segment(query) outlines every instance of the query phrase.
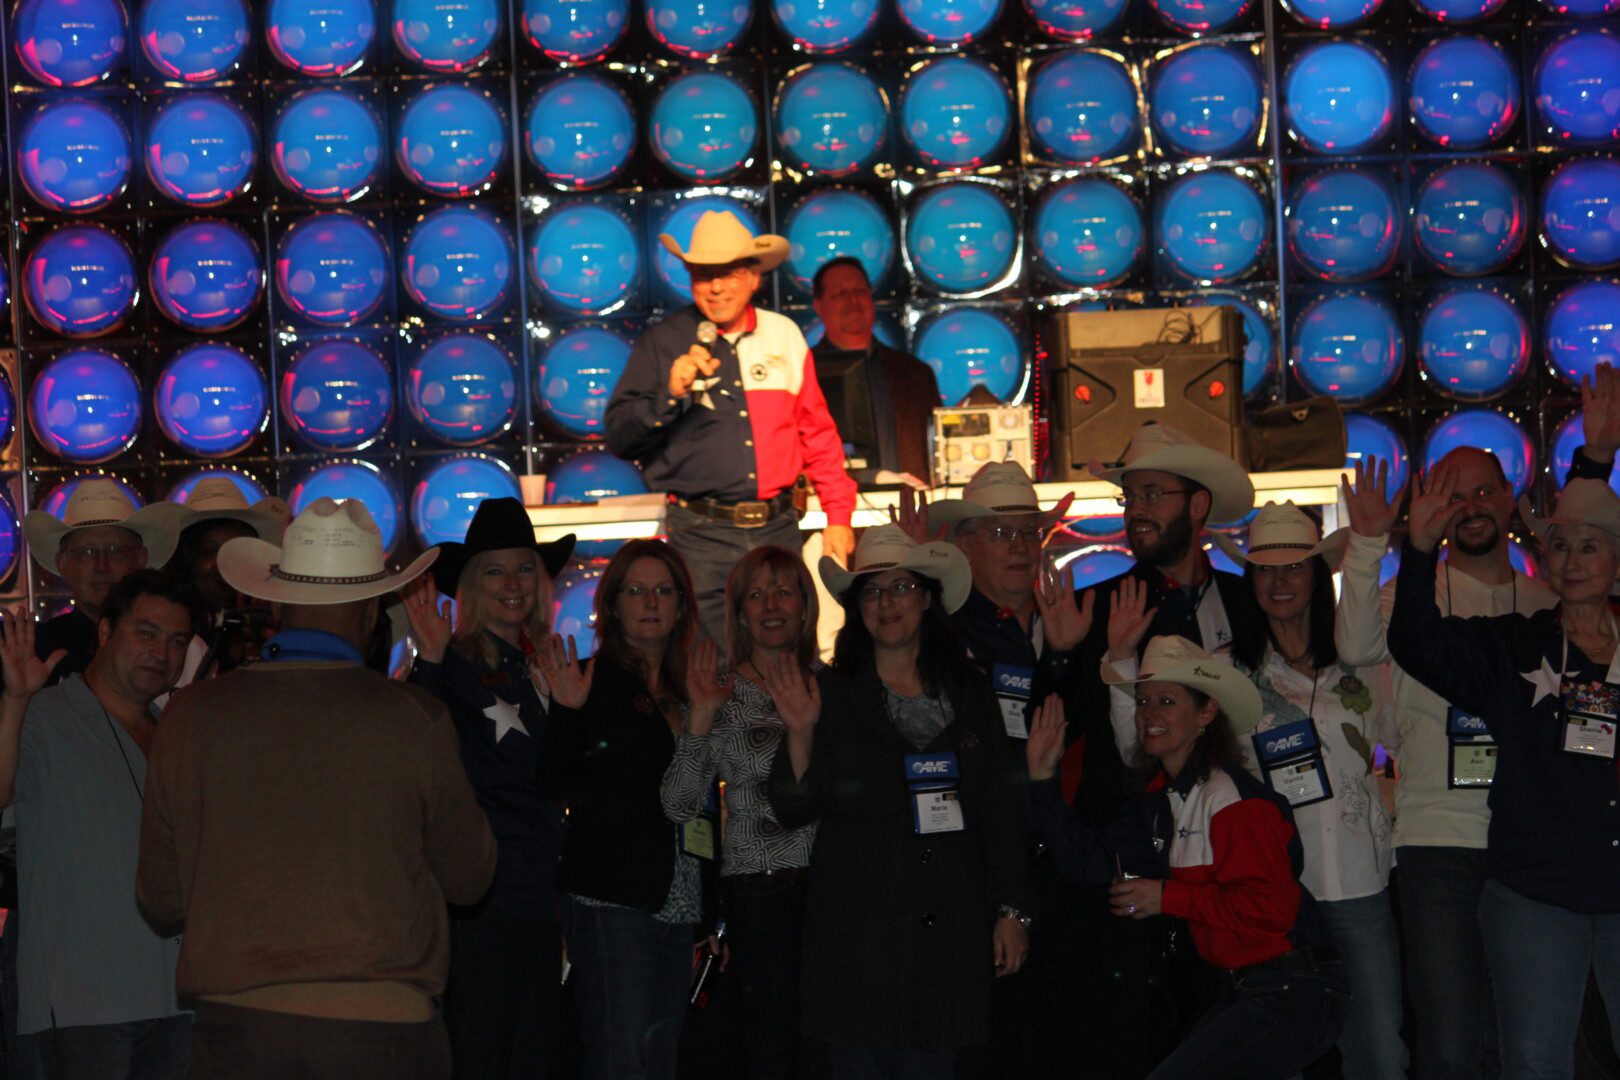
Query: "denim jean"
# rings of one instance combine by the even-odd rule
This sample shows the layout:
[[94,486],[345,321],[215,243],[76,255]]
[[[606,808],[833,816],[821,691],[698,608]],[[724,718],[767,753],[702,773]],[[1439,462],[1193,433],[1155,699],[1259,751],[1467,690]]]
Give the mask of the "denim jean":
[[1490,979],[1478,919],[1479,897],[1485,881],[1486,851],[1453,847],[1403,846],[1396,850],[1399,911],[1403,931],[1407,983],[1413,1014],[1413,1080],[1477,1080],[1496,1077],[1500,1070]]
[[1402,1001],[1399,940],[1387,890],[1363,898],[1318,903],[1346,969],[1352,999],[1339,1042],[1344,1080],[1386,1080],[1407,1075],[1408,1053],[1401,1036]]
[[675,1080],[678,1049],[692,973],[693,926],[662,923],[646,912],[626,907],[586,905],[570,897],[564,904],[566,944],[573,969],[580,1019],[582,1046],[582,1080]]
[[940,1047],[926,1050],[870,1044],[830,1043],[826,1053],[828,1076],[836,1080],[953,1080],[955,1051],[952,1047]]
[[744,554],[760,546],[776,545],[798,554],[803,544],[795,514],[790,512],[774,518],[761,527],[743,528],[714,520],[672,503],[666,509],[665,523],[668,542],[680,554],[692,576],[702,630],[715,642],[723,644],[725,640],[724,588],[731,570]]
[[486,905],[475,911],[455,912],[451,919],[451,964],[443,1014],[453,1056],[453,1076],[460,1080],[545,1080],[552,1075],[558,1037],[561,990],[560,930],[555,919],[529,918]]
[[1589,971],[1594,971],[1608,1014],[1611,1036],[1620,1054],[1620,913],[1587,915],[1530,900],[1496,881],[1486,881],[1478,910],[1495,991],[1505,1080],[1568,1080],[1574,1076],[1574,1047]]
[[730,973],[738,989],[743,1047],[743,1076],[750,1080],[789,1080],[798,1075],[799,1031],[799,979],[805,887],[804,880],[767,879],[763,873],[722,877],[721,889],[731,951]]
[[36,1033],[31,1039],[38,1048],[44,1077],[55,1080],[185,1080],[189,1073],[193,1036],[193,1018],[189,1013],[170,1017],[104,1025],[89,1025],[50,1029]]

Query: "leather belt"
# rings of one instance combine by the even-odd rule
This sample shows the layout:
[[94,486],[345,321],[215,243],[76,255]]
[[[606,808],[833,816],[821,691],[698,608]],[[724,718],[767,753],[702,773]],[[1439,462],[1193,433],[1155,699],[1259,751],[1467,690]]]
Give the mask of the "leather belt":
[[671,501],[680,506],[703,516],[740,528],[756,528],[761,527],[792,508],[792,489],[788,488],[767,500],[747,500],[734,503],[725,503],[709,498],[686,499],[671,495]]
[[1340,964],[1340,954],[1331,946],[1303,946],[1268,960],[1227,972],[1229,981],[1235,983],[1247,974],[1271,971],[1318,971],[1328,966]]

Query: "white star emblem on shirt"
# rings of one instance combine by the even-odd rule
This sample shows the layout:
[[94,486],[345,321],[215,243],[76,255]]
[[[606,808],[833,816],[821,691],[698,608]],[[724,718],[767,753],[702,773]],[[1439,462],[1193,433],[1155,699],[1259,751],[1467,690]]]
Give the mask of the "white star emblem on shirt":
[[1521,677],[1532,684],[1536,690],[1532,703],[1533,708],[1546,696],[1558,697],[1561,685],[1562,673],[1554,671],[1548,659],[1543,655],[1539,671],[1521,673]]
[[518,707],[497,697],[494,703],[482,710],[484,715],[495,722],[495,742],[499,744],[509,730],[515,730],[526,736],[530,735],[520,720]]

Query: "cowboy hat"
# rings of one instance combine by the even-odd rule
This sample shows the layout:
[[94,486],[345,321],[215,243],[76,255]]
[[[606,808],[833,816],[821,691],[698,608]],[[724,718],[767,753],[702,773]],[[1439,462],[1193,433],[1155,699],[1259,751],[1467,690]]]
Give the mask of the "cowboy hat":
[[1111,665],[1105,662],[1102,667],[1103,681],[1111,685],[1128,685],[1146,682],[1169,682],[1197,690],[1216,700],[1238,735],[1254,730],[1260,720],[1262,707],[1260,695],[1253,682],[1230,664],[1215,659],[1185,637],[1167,635],[1152,638],[1148,643],[1135,677],[1124,677]]
[[30,551],[38,564],[52,573],[56,572],[54,561],[64,539],[79,529],[103,526],[116,526],[137,534],[148,552],[148,566],[158,567],[167,563],[174,551],[182,524],[179,508],[168,502],[157,502],[138,509],[125,489],[111,477],[93,475],[82,478],[67,500],[60,519],[44,511],[32,511],[25,516],[23,528]]
[[666,250],[687,265],[718,266],[747,261],[752,261],[762,273],[772,270],[785,260],[790,249],[786,238],[771,234],[753,235],[736,215],[728,211],[711,211],[703,212],[694,228],[688,249],[683,251],[673,237],[667,234],[660,234],[659,239]]
[[260,539],[278,544],[291,516],[289,505],[281,498],[269,497],[250,505],[235,483],[223,476],[210,476],[199,481],[182,504],[181,527],[185,528],[213,520],[234,520],[247,525]]
[[1330,570],[1337,570],[1348,545],[1349,533],[1343,527],[1323,538],[1314,519],[1290,501],[1279,504],[1269,500],[1258,512],[1249,527],[1249,545],[1246,552],[1232,539],[1222,534],[1214,534],[1214,542],[1237,563],[1269,566],[1286,566],[1301,562],[1315,555],[1322,555]]
[[822,581],[834,596],[842,596],[859,576],[895,569],[903,569],[933,579],[941,585],[946,612],[953,613],[966,601],[971,585],[971,572],[965,556],[952,545],[939,542],[918,544],[896,525],[882,525],[866,529],[857,545],[849,570],[827,555],[822,557],[818,568]]
[[1221,523],[1238,521],[1254,507],[1254,489],[1247,472],[1231,458],[1198,442],[1180,430],[1165,424],[1147,423],[1133,437],[1119,466],[1097,473],[1098,478],[1120,486],[1124,476],[1133,471],[1162,471],[1189,479],[1205,487],[1211,494],[1210,522]]
[[1009,462],[988,462],[978,470],[964,487],[961,498],[940,500],[927,507],[927,527],[931,536],[942,526],[947,527],[947,536],[954,537],[961,524],[972,519],[1002,515],[1028,515],[1041,513],[1033,483],[1020,464]]
[[286,527],[281,546],[248,536],[231,539],[219,549],[217,567],[227,584],[250,597],[276,602],[310,605],[332,605],[369,599],[395,590],[415,579],[433,563],[440,552],[435,546],[422,554],[404,570],[391,575],[387,572],[381,534],[368,509],[357,499],[347,499],[340,503],[324,496],[310,504]]
[[542,544],[535,541],[533,526],[521,502],[513,497],[485,498],[479,505],[466,532],[464,543],[447,542],[439,545],[440,555],[432,570],[437,590],[448,596],[454,596],[462,573],[474,556],[489,551],[507,549],[527,549],[537,553],[549,577],[553,579],[567,562],[576,543],[572,533]]
[[1606,482],[1594,479],[1577,478],[1569,481],[1560,495],[1553,515],[1544,519],[1534,514],[1526,498],[1521,497],[1519,506],[1522,516],[1542,542],[1546,542],[1553,528],[1560,526],[1583,525],[1591,526],[1620,539],[1620,499]]

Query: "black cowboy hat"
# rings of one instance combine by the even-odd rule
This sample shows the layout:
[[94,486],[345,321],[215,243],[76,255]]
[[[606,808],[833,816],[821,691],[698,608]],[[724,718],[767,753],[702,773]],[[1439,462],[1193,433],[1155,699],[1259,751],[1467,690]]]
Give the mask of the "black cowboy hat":
[[454,597],[463,570],[473,556],[487,551],[520,548],[536,551],[549,577],[554,578],[568,560],[575,545],[574,533],[546,543],[536,543],[533,527],[521,502],[511,497],[488,498],[481,502],[469,526],[463,543],[450,542],[439,545],[440,555],[433,567],[435,584],[441,593]]

